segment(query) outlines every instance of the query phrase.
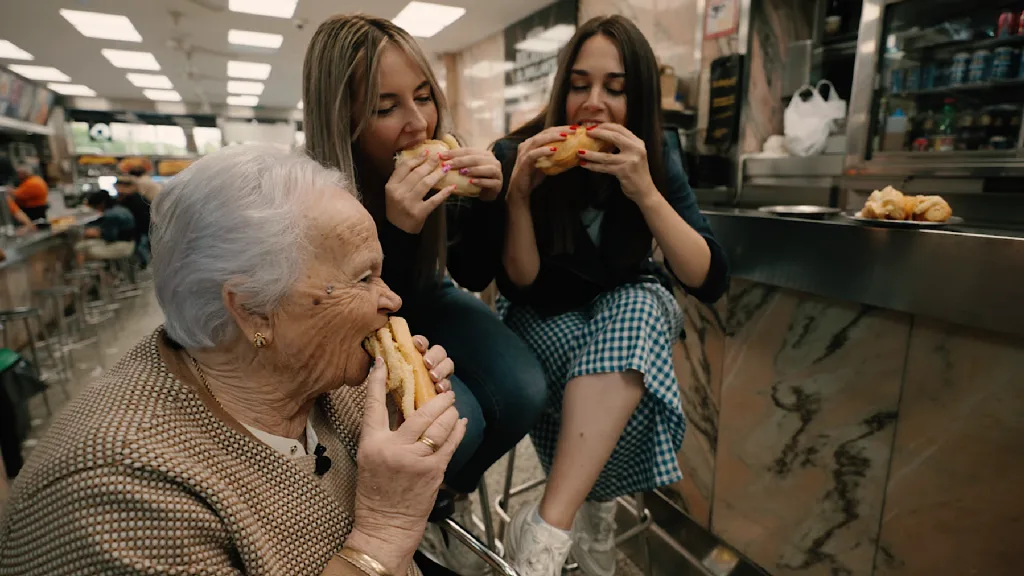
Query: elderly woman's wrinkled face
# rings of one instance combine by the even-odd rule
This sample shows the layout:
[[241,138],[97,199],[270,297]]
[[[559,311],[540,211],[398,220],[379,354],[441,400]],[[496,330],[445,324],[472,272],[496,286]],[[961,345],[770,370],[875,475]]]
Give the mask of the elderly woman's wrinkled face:
[[277,372],[300,374],[314,388],[306,392],[317,394],[346,385],[357,385],[364,382],[372,361],[360,346],[364,338],[387,323],[387,315],[400,309],[401,300],[380,278],[383,256],[373,220],[356,198],[340,190],[326,196],[311,209],[307,217],[311,219],[309,241],[312,251],[305,271],[272,319],[272,342],[260,355],[271,353]]

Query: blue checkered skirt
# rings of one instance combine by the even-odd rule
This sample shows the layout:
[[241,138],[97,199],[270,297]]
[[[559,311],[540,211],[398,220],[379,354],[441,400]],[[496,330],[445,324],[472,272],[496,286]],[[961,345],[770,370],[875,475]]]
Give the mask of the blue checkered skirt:
[[656,282],[623,285],[599,296],[586,307],[550,318],[542,318],[529,306],[512,304],[499,298],[498,310],[507,325],[525,341],[540,361],[546,374],[549,393],[548,405],[530,435],[546,474],[550,471],[560,429],[562,401],[567,383],[578,376],[634,370],[643,374],[646,391],[588,497],[592,500],[607,501],[619,496],[649,490],[679,481],[682,477],[676,455],[682,444],[685,428],[678,383],[672,365],[672,344],[682,330],[682,312],[670,291]]

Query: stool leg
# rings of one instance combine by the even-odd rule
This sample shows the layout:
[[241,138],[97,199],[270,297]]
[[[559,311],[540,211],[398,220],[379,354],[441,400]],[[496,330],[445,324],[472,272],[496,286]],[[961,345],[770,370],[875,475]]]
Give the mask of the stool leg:
[[487,544],[491,550],[497,550],[496,545],[496,539],[491,511],[490,509],[491,503],[489,499],[488,491],[485,480],[481,479],[478,491],[481,507],[481,514],[484,525]]
[[[506,512],[510,510],[510,506],[509,502],[512,485],[514,468],[517,446],[515,446],[508,454],[508,459],[502,497],[503,508]],[[498,540],[503,540],[506,524],[503,517],[498,525],[497,536]]]
[[37,353],[35,337],[28,318],[24,316],[23,321],[23,325],[26,331],[29,341],[31,358],[34,364],[34,369],[38,380],[44,384],[44,388],[43,392],[44,402],[48,415],[52,416],[52,411],[47,393],[49,389],[49,384],[43,380],[42,370]]
[[[650,553],[649,542],[649,530],[645,529],[638,534],[641,554],[644,564],[642,568],[645,576],[653,576],[653,572]],[[644,493],[636,493],[635,499],[638,512],[638,519],[643,517],[647,512],[644,500]]]

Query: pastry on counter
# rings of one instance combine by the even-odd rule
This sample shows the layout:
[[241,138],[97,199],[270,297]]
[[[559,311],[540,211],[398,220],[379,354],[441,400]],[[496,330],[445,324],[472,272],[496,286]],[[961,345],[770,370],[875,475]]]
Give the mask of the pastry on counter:
[[875,190],[868,198],[862,210],[857,213],[858,217],[878,220],[917,221],[941,223],[949,221],[952,216],[952,210],[948,203],[940,196],[929,196],[905,195],[890,185],[881,190]]
[[948,203],[940,196],[919,196],[920,200],[915,207],[913,214],[913,219],[918,221],[935,222],[947,222],[952,216],[952,210]]

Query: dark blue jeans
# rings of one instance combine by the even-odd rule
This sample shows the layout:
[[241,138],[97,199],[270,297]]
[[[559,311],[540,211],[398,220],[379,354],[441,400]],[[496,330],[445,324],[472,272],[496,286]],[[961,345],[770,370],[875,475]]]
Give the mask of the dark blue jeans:
[[413,333],[427,337],[432,345],[442,345],[455,363],[455,376],[451,379],[459,415],[468,419],[467,433],[449,465],[445,480],[448,487],[462,493],[470,493],[476,489],[485,471],[521,440],[530,431],[547,403],[547,390],[544,373],[538,361],[522,341],[504,325],[494,312],[474,296],[455,287],[449,280],[438,287],[424,292],[405,304],[399,314],[406,318]]

